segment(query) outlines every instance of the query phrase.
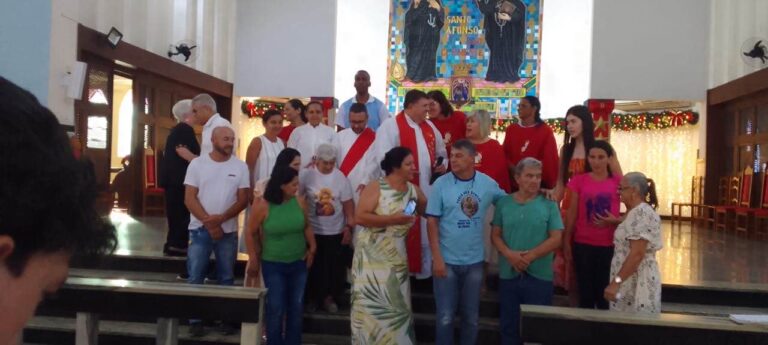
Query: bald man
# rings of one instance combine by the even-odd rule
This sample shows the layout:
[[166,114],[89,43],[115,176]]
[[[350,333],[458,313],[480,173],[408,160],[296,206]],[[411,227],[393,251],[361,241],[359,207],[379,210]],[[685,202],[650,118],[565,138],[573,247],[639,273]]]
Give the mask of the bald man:
[[342,103],[336,118],[336,124],[339,131],[351,127],[350,118],[350,109],[353,104],[357,103],[361,103],[365,105],[367,109],[368,118],[367,127],[375,131],[387,119],[392,115],[388,112],[384,102],[369,94],[369,88],[371,85],[370,76],[368,72],[364,70],[360,70],[355,74],[354,85],[356,92],[355,96]]
[[[237,251],[237,216],[246,207],[250,188],[249,171],[246,164],[232,154],[235,140],[235,133],[230,127],[222,126],[213,129],[211,139],[212,151],[193,160],[189,165],[185,179],[185,203],[191,214],[191,220],[188,228],[190,241],[187,264],[190,284],[203,284],[211,252],[215,252],[217,277],[219,285],[233,285],[234,279],[233,269]],[[195,337],[203,336],[205,332],[199,320],[191,320],[190,334]],[[230,327],[221,331],[227,333],[234,332]]]

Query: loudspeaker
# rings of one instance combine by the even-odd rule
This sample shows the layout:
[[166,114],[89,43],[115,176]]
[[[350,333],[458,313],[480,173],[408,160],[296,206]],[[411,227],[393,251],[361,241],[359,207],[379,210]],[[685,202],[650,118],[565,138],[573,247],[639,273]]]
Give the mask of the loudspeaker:
[[68,79],[66,84],[67,88],[67,97],[78,100],[82,98],[83,91],[87,70],[87,64],[83,62],[76,61],[72,67],[72,71],[68,74],[67,79]]

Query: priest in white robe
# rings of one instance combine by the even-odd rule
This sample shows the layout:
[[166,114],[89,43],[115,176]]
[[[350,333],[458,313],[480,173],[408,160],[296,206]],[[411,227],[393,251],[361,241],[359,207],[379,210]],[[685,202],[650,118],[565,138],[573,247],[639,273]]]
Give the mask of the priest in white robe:
[[[409,148],[413,153],[418,170],[417,177],[412,182],[420,187],[425,195],[429,195],[431,190],[431,178],[433,174],[441,174],[446,172],[448,160],[447,153],[440,131],[427,119],[427,113],[430,101],[426,94],[419,90],[411,90],[405,95],[404,106],[404,111],[396,116],[385,121],[377,131],[374,146],[376,161],[380,162],[388,151],[394,147],[401,146]],[[432,264],[427,232],[426,219],[422,216],[420,220],[408,234],[407,243],[409,269],[418,279],[424,279],[430,277]],[[382,175],[381,169],[377,169],[377,177]]]
[[301,167],[306,168],[310,167],[314,161],[314,156],[316,151],[320,144],[327,143],[334,145],[338,152],[340,148],[338,135],[334,129],[322,123],[323,117],[323,107],[320,102],[314,101],[307,104],[306,111],[306,115],[308,123],[298,127],[292,132],[286,147],[297,149],[301,155]]
[[373,145],[376,135],[374,131],[367,127],[368,119],[368,115],[366,105],[361,103],[355,103],[351,105],[349,113],[349,121],[350,127],[343,130],[338,133],[341,148],[340,169],[350,181],[354,192],[354,201],[356,205],[359,200],[360,194],[365,186],[370,182],[373,176],[377,176],[380,167],[376,159],[375,151]]

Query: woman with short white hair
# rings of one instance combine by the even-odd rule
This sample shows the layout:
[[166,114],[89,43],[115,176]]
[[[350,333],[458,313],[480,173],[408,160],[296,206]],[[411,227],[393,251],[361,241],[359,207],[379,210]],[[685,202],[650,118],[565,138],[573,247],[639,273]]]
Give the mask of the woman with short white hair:
[[315,151],[315,164],[301,171],[299,179],[299,194],[304,195],[309,206],[309,221],[313,228],[317,247],[314,264],[310,271],[308,281],[308,308],[311,312],[321,303],[328,312],[338,312],[338,302],[343,298],[347,264],[344,262],[352,239],[351,230],[355,228],[353,191],[350,182],[336,166],[338,151],[337,146],[327,143],[321,143]]
[[661,277],[655,253],[663,248],[660,218],[655,210],[658,204],[654,182],[641,173],[632,171],[624,176],[619,185],[619,194],[628,211],[625,220],[619,224],[614,235],[614,255],[612,259],[610,275],[611,279],[610,283],[605,289],[604,296],[610,303],[610,310],[659,314],[661,309]]

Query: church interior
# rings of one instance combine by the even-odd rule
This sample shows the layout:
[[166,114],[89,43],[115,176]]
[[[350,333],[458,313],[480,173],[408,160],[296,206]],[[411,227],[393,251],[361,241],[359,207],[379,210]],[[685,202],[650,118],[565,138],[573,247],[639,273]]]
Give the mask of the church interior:
[[[506,143],[507,128],[524,123],[518,113],[525,96],[536,96],[542,124],[550,127],[560,154],[568,137],[567,110],[581,104],[590,111],[595,139],[610,141],[623,173],[640,171],[655,183],[663,248],[655,253],[661,280],[661,312],[650,316],[571,308],[567,290],[555,288],[551,307],[522,306],[520,333],[526,344],[617,344],[621,342],[644,344],[768,344],[768,82],[768,0],[503,0],[363,0],[263,1],[241,0],[39,0],[1,2],[0,20],[0,75],[30,92],[55,115],[76,150],[93,164],[98,191],[97,208],[116,227],[117,249],[98,261],[73,254],[68,279],[56,296],[42,302],[19,338],[19,344],[249,344],[272,343],[264,331],[266,289],[243,287],[249,256],[241,250],[235,258],[233,287],[215,286],[215,278],[198,288],[179,279],[188,267],[186,257],[167,255],[166,194],[161,183],[168,140],[177,122],[171,110],[177,102],[208,93],[235,134],[233,156],[246,162],[252,139],[267,134],[263,119],[271,110],[284,114],[291,99],[322,105],[322,123],[334,128],[349,111],[346,99],[355,100],[358,71],[367,71],[370,93],[392,117],[405,111],[409,90],[443,91],[455,110],[468,114],[484,109],[491,117],[489,138]],[[304,308],[301,344],[353,344],[350,289],[348,285],[334,313]],[[432,279],[411,278],[409,291],[415,343],[435,344],[436,307]],[[476,344],[502,343],[499,304],[505,292],[494,269],[487,271],[480,297]],[[187,319],[230,320],[237,325],[235,334],[209,333],[201,337],[190,337]],[[243,212],[237,216],[237,232],[244,233],[249,217]],[[198,142],[205,136],[203,124],[192,126]],[[429,14],[422,27],[408,19]],[[737,323],[733,316],[754,317]],[[458,336],[462,325],[456,320],[454,330]]]

